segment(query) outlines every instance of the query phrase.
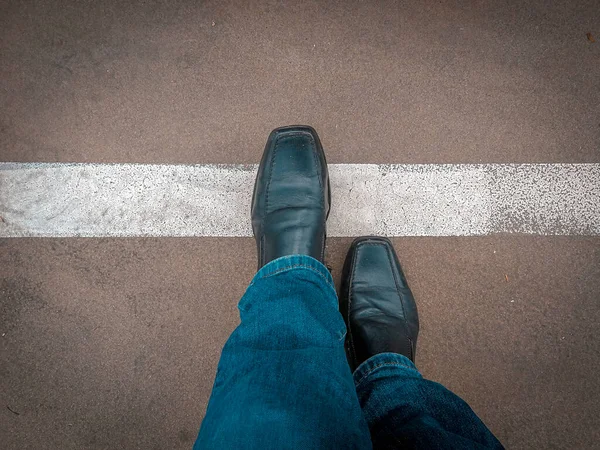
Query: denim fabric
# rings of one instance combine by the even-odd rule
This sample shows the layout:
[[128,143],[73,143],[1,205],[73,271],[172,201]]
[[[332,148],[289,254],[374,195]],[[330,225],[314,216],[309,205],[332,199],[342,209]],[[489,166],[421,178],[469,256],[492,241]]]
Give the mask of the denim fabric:
[[327,268],[313,258],[297,255],[280,258],[267,264],[257,273],[239,304],[241,323],[225,344],[218,367],[213,390],[195,447],[213,449],[275,449],[370,448],[369,431],[359,405],[351,373],[344,352],[345,324],[339,312],[333,281]]
[[330,272],[320,262],[307,256],[294,255],[273,260],[258,271],[239,304],[241,323],[232,334],[223,349],[207,410],[194,449],[340,449],[353,448],[368,449],[372,447],[371,436],[376,448],[396,448],[400,445],[407,448],[479,448],[480,444],[492,447],[500,445],[465,403],[440,385],[423,379],[410,360],[400,355],[388,353],[376,356],[363,363],[352,376],[344,353],[345,324],[338,310],[338,302]]
[[407,357],[393,353],[384,353],[373,356],[358,367],[353,375],[359,400],[370,429],[374,448],[379,449],[394,449],[399,448],[418,449],[451,449],[504,448],[464,401],[441,385],[423,378],[414,365]]

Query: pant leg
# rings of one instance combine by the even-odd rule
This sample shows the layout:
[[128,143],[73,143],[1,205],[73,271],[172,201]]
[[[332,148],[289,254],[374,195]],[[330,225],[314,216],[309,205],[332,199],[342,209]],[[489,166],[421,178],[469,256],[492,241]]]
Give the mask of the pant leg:
[[441,385],[423,378],[411,361],[402,355],[391,353],[384,353],[372,357],[359,366],[353,374],[359,400],[370,429],[374,449],[398,448],[445,449],[503,448],[500,443],[464,401]]
[[239,304],[241,323],[232,334],[223,349],[207,410],[194,448],[227,449],[280,449],[371,448],[370,434],[359,404],[352,376],[344,351],[345,324],[338,310],[338,304],[333,282],[328,270],[318,261],[307,256],[296,255],[276,259],[259,270]]

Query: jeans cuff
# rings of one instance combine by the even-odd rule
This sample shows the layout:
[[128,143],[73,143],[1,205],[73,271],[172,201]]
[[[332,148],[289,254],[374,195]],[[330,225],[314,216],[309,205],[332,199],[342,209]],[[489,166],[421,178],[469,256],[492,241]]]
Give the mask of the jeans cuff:
[[269,262],[258,271],[251,282],[252,285],[258,280],[266,278],[285,272],[299,269],[310,270],[318,275],[335,291],[335,286],[330,271],[318,260],[307,255],[301,255],[290,255],[281,257]]
[[381,371],[388,371],[392,370],[396,373],[400,372],[405,376],[417,377],[421,378],[422,376],[412,361],[407,357],[397,353],[381,353],[371,357],[365,361],[353,372],[354,385],[358,388],[360,384],[368,380],[373,375]]

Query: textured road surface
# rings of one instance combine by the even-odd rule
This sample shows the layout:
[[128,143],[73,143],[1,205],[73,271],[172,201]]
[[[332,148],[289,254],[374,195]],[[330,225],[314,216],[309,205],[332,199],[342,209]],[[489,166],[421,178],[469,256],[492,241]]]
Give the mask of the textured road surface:
[[[600,8],[597,1],[466,2],[324,1],[301,2],[84,1],[4,1],[0,2],[0,162],[258,163],[269,130],[289,123],[308,123],[318,128],[330,163],[600,163]],[[0,240],[0,440],[5,448],[190,448],[208,399],[220,349],[238,320],[236,306],[255,268],[254,242],[249,238],[12,238]],[[597,448],[600,437],[598,414],[600,359],[600,238],[499,234],[481,237],[394,238],[394,242],[418,302],[422,326],[416,363],[426,376],[443,383],[464,397],[508,448]],[[334,238],[328,242],[328,261],[337,279],[350,238]]]

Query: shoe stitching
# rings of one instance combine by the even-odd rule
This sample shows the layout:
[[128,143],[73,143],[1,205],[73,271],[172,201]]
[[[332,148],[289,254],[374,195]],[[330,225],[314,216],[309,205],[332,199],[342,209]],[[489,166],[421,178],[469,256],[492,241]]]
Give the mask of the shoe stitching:
[[358,258],[358,254],[360,251],[360,247],[357,246],[356,253],[352,256],[350,272],[351,275],[348,284],[348,305],[347,312],[348,334],[351,351],[352,360],[353,366],[357,367],[357,359],[352,330],[352,325],[350,320],[350,316],[352,301],[352,288],[353,280],[355,275],[356,267],[356,262]]
[[[321,178],[323,169],[320,164],[318,160],[317,155],[316,140],[312,133],[309,132],[311,139],[309,139],[311,151],[312,153],[315,166],[318,170],[317,176],[319,183],[321,198],[325,197]],[[320,257],[321,261],[324,261],[325,251],[325,231],[324,232],[321,239],[321,248]],[[326,221],[322,221],[323,231],[326,230]],[[324,209],[324,203],[323,206]]]
[[281,135],[275,139],[273,153],[270,164],[269,169],[269,173],[268,180],[266,188],[265,201],[265,205],[263,213],[262,222],[261,243],[261,264],[264,265],[264,250],[262,249],[263,245],[264,237],[264,225],[266,221],[266,217],[268,213],[268,208],[270,188],[271,183],[272,179],[273,169],[275,165],[275,161],[279,143]]
[[361,251],[364,245],[378,245],[376,244],[371,244],[367,242],[363,243],[359,242],[356,247],[356,251],[353,257],[351,265],[351,274],[348,286],[348,307],[347,314],[348,332],[350,344],[352,352],[353,364],[355,367],[358,366],[357,361],[356,351],[352,331],[352,325],[350,319],[350,314],[352,302],[352,286],[356,271],[356,262]]
[[[330,212],[331,206],[331,192],[330,188],[329,179],[327,181],[327,193],[328,201],[329,205],[328,206],[327,211],[325,211],[325,217],[322,223],[324,232],[322,238],[321,250],[322,249],[321,259],[324,263],[325,259],[325,249],[327,233],[326,222],[328,218]],[[322,187],[321,187],[321,193],[323,198],[326,196]],[[325,161],[325,168],[327,168],[327,164]],[[321,183],[321,176],[319,176],[319,180]],[[323,204],[323,208],[325,208],[325,204]]]
[[411,361],[413,358],[413,347],[411,338],[408,330],[407,321],[407,317],[402,296],[400,293],[400,289],[395,271],[395,266],[392,261],[391,251],[387,245],[385,247],[388,258],[396,287],[398,294],[404,318],[403,323],[405,329],[406,337],[410,344],[410,349]]

